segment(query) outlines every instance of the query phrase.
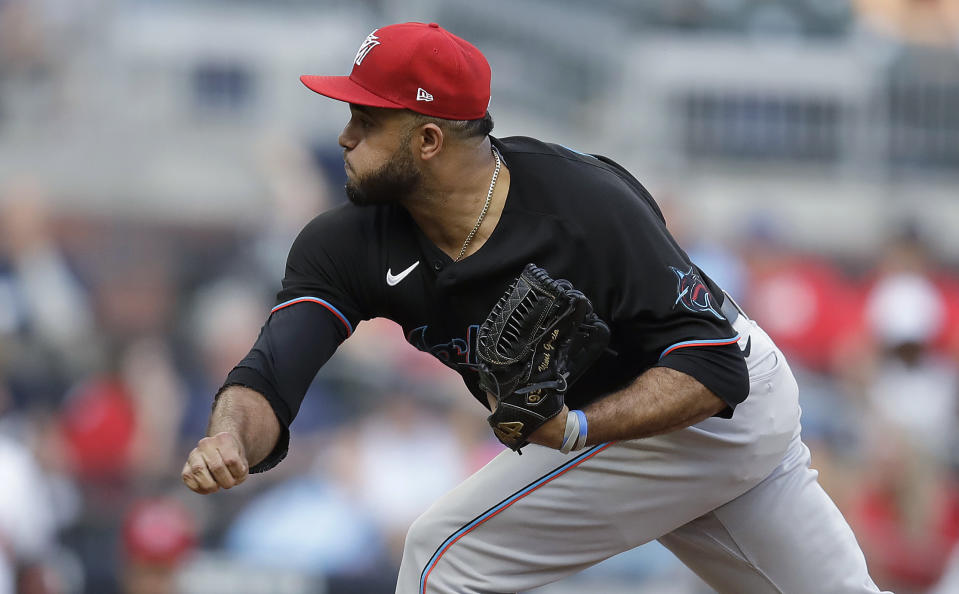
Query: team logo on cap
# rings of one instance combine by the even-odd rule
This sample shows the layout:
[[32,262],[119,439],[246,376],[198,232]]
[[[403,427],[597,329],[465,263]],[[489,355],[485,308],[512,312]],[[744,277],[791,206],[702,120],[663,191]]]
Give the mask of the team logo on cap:
[[379,38],[375,34],[377,33],[378,29],[368,35],[357,52],[354,61],[355,66],[359,66],[372,49],[376,46],[380,44]]

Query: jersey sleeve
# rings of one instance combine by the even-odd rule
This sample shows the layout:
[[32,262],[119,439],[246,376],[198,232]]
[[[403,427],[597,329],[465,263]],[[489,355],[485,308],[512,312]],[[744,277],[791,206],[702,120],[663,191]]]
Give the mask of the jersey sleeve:
[[241,385],[252,389],[262,395],[270,405],[281,427],[281,434],[275,447],[268,457],[250,469],[251,473],[264,472],[279,463],[285,457],[289,447],[289,428],[299,409],[305,394],[317,372],[347,337],[347,332],[341,321],[328,310],[310,302],[294,307],[284,308],[272,313],[262,328],[254,345],[248,354],[228,375],[220,391],[231,385]]
[[267,458],[250,469],[252,473],[265,471],[279,463],[286,455],[289,443],[289,428],[316,373],[360,322],[371,317],[369,304],[373,298],[364,287],[365,264],[371,260],[363,250],[373,244],[358,209],[346,206],[320,215],[307,224],[292,244],[277,301],[249,354],[229,373],[222,389],[230,385],[244,385],[263,395],[273,410],[281,426],[281,435],[274,449]]
[[737,344],[739,336],[720,309],[726,297],[720,288],[692,263],[668,231],[659,208],[643,186],[617,164],[610,163],[620,181],[610,183],[604,191],[622,194],[615,204],[616,216],[605,218],[610,228],[604,229],[605,247],[604,285],[612,287],[608,303],[614,333],[630,347],[624,350],[642,359],[644,367],[659,366],[671,368],[694,377],[728,405],[722,416],[731,416],[733,409],[748,396],[749,382],[745,359]]
[[373,259],[367,251],[375,244],[361,210],[348,205],[318,215],[301,231],[291,247],[282,284],[273,313],[296,304],[309,302],[326,309],[342,323],[349,336],[360,321],[370,318],[374,297],[364,281],[370,277],[365,274],[368,263]]

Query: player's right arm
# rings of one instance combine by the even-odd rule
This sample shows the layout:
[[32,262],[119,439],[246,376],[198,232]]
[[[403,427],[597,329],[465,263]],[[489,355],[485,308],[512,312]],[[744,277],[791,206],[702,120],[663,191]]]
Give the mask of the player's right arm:
[[249,474],[268,470],[285,458],[289,445],[289,427],[298,410],[309,386],[320,367],[330,358],[348,334],[341,320],[322,305],[309,299],[284,307],[275,308],[250,352],[228,375],[214,402],[206,436],[192,450],[182,470],[182,481],[195,492],[206,494],[241,484]]
[[250,352],[228,375],[215,399],[207,434],[191,452],[182,470],[182,480],[192,490],[204,494],[241,484],[249,474],[267,471],[285,458],[289,445],[289,428],[315,375],[362,319],[366,319],[366,296],[358,280],[358,266],[343,252],[352,248],[356,237],[363,241],[362,231],[335,209],[319,216],[306,226],[292,246],[277,304],[271,312]]
[[207,434],[190,453],[182,471],[182,480],[193,491],[203,494],[213,493],[221,488],[228,489],[245,481],[251,465],[261,462],[274,450],[281,435],[282,428],[269,403],[263,395],[250,388],[238,385],[229,385],[217,395]]

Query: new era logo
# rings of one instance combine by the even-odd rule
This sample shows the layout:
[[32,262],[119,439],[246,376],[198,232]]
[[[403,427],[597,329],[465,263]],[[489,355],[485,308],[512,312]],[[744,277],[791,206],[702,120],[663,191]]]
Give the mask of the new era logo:
[[423,101],[430,102],[434,100],[433,96],[422,88],[418,88],[416,101]]

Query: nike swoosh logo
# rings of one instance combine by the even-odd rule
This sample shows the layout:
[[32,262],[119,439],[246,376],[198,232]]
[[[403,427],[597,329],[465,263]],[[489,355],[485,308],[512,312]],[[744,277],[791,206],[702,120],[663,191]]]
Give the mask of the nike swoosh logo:
[[392,275],[391,269],[388,269],[386,276],[386,283],[390,286],[394,286],[398,284],[416,268],[420,261],[417,261],[403,271],[396,275]]
[[748,358],[750,356],[751,350],[751,337],[747,337],[747,342],[744,348],[742,350],[741,348],[744,358]]

